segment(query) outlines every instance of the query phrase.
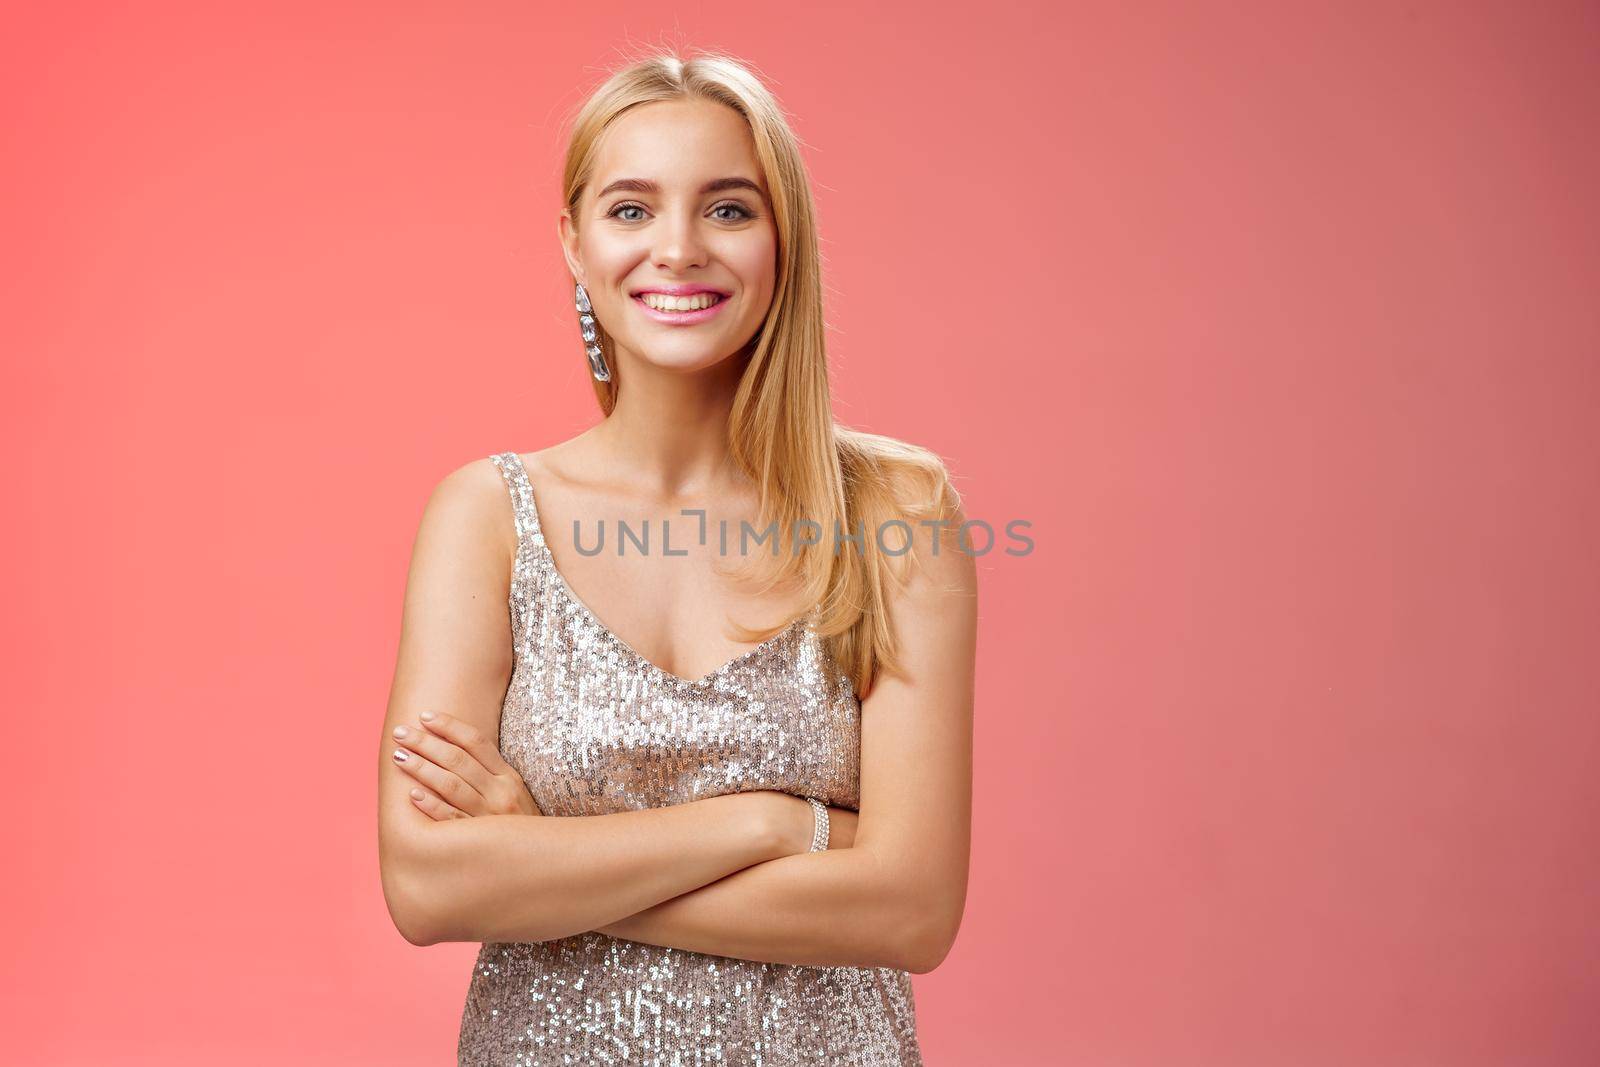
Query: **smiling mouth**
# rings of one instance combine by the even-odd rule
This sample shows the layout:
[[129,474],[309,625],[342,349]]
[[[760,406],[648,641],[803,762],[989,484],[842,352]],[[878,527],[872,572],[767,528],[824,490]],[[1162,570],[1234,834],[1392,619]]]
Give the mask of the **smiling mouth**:
[[705,310],[724,301],[728,298],[719,293],[698,293],[691,296],[669,296],[664,294],[648,292],[634,295],[634,299],[654,311],[672,314],[681,314]]

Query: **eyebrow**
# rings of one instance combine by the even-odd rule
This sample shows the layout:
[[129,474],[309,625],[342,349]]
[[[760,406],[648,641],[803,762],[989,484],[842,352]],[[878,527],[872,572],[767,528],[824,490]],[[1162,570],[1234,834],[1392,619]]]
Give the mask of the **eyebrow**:
[[[633,192],[649,194],[659,194],[661,190],[657,183],[648,179],[630,178],[621,178],[610,183],[595,196],[597,200],[615,192]],[[732,189],[743,189],[762,195],[759,185],[749,179],[741,177],[724,177],[707,182],[698,190],[701,195]]]

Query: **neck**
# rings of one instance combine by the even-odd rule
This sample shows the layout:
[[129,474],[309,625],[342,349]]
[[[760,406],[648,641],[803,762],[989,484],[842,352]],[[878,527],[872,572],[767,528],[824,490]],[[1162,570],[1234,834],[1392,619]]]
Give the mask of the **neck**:
[[692,496],[743,477],[735,472],[727,440],[728,419],[747,357],[738,353],[701,372],[684,373],[658,367],[636,358],[628,358],[617,401],[610,415],[591,432],[613,470],[624,471],[641,492],[660,497]]

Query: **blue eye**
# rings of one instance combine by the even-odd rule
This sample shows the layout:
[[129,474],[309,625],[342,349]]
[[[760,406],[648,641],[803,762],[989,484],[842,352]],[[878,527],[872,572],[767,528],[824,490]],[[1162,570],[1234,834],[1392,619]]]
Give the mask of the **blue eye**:
[[[719,220],[729,222],[742,221],[754,218],[755,214],[740,203],[732,201],[720,203],[712,209],[714,213],[730,208],[738,213],[732,217],[722,216]],[[606,214],[606,218],[617,218],[621,221],[628,222],[643,221],[641,217],[622,217],[621,212],[637,210],[642,212],[646,210],[642,205],[632,202],[623,202],[615,206]]]

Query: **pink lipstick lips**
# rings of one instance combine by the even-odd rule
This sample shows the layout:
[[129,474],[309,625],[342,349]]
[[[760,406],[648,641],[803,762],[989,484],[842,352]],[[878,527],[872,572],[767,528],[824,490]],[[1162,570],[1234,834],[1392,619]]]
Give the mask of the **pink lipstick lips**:
[[[659,285],[641,289],[630,294],[631,298],[648,317],[658,322],[670,325],[688,326],[705,322],[716,316],[729,301],[729,295],[721,290],[701,285]],[[702,293],[711,293],[717,297],[716,301],[706,308],[687,311],[671,311],[652,308],[641,299],[647,293],[675,296],[690,296]]]

